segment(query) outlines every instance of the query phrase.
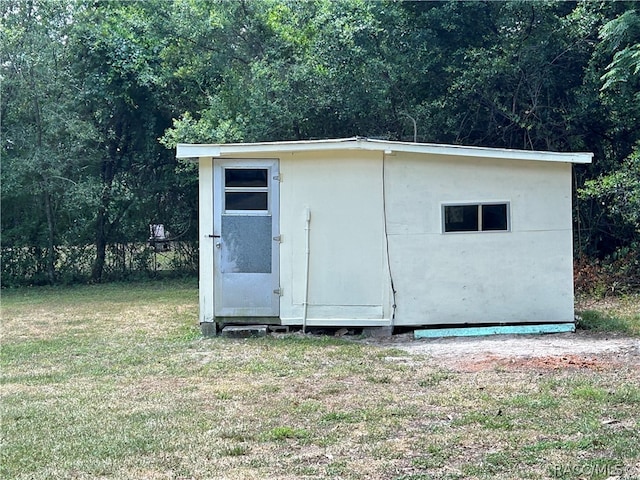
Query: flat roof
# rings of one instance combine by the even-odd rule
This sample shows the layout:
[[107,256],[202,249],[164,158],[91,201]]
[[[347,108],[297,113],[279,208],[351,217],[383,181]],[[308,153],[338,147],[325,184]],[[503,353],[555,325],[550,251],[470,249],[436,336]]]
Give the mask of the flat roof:
[[426,143],[416,143],[381,140],[362,137],[351,137],[351,138],[316,140],[266,142],[252,143],[206,144],[178,144],[176,157],[182,159],[208,157],[218,157],[272,153],[309,152],[337,150],[359,150],[382,151],[388,154],[395,152],[404,152],[424,154],[520,160],[558,162],[582,164],[592,163],[593,153],[579,152],[558,152],[523,150],[453,145]]

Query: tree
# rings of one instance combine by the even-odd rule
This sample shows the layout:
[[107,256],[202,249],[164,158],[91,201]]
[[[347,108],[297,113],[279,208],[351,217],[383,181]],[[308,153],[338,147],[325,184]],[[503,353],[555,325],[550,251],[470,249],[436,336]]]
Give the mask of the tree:
[[599,30],[599,43],[593,54],[590,77],[594,84],[599,87],[599,115],[607,119],[606,129],[601,139],[598,163],[592,168],[591,177],[584,180],[584,186],[579,189],[579,200],[582,212],[589,212],[581,219],[588,234],[583,240],[585,253],[602,257],[615,255],[618,250],[630,251],[636,262],[640,262],[640,237],[639,233],[640,191],[640,130],[638,126],[640,119],[640,15],[635,10],[612,11],[609,19],[603,23]]
[[159,165],[172,163],[166,158],[170,155],[161,149],[156,139],[169,124],[160,100],[157,72],[159,68],[157,55],[162,43],[149,27],[148,18],[155,18],[155,12],[162,10],[158,2],[115,2],[79,3],[74,16],[74,26],[69,35],[70,50],[77,59],[73,65],[74,76],[81,84],[80,98],[82,115],[91,121],[98,133],[95,159],[90,168],[99,185],[97,207],[93,221],[96,253],[92,269],[92,279],[97,282],[103,279],[107,247],[110,242],[126,242],[146,234],[147,225],[140,222],[141,201],[154,190],[146,182]]
[[83,160],[81,153],[90,144],[95,133],[92,127],[79,116],[75,107],[75,96],[78,87],[71,73],[70,59],[65,48],[65,42],[71,10],[66,1],[35,2],[26,0],[3,2],[1,38],[2,52],[2,160],[3,245],[13,247],[16,255],[25,248],[31,249],[36,262],[30,269],[37,282],[43,273],[47,281],[52,284],[56,278],[56,247],[63,218],[60,211],[62,196],[74,189]]
[[[179,55],[172,49],[173,70],[183,73],[188,65],[199,80],[195,81],[203,91],[199,96],[207,99],[207,103],[186,111],[164,138],[168,145],[174,145],[178,138],[202,141],[248,141],[328,137],[347,134],[376,135],[388,133],[389,120],[393,115],[388,68],[378,46],[389,40],[377,13],[379,5],[368,2],[325,2],[272,2],[236,3],[217,5],[196,3],[190,16],[200,22],[202,18],[214,17],[217,22],[207,26],[211,40],[205,48],[197,36],[193,43],[177,42],[185,48]],[[187,33],[177,32],[178,40],[186,37]],[[207,59],[206,66],[194,59]],[[176,20],[179,30],[184,23]],[[203,78],[216,79],[208,83]]]
[[628,10],[605,24],[600,31],[600,36],[605,46],[613,55],[611,63],[607,66],[605,74],[601,77],[604,82],[602,89],[606,91],[614,88],[622,83],[626,83],[630,86],[632,95],[637,99],[640,94],[637,88],[637,83],[640,76],[640,14],[635,10]]

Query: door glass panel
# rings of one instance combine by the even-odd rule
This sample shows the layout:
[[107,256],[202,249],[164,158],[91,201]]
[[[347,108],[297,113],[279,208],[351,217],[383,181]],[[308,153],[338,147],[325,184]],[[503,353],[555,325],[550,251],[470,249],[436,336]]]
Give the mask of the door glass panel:
[[225,168],[225,187],[268,187],[268,169],[247,169]]
[[225,210],[268,210],[268,192],[225,192]]
[[221,261],[221,273],[271,273],[272,247],[272,216],[223,215],[221,221],[221,238],[222,242]]

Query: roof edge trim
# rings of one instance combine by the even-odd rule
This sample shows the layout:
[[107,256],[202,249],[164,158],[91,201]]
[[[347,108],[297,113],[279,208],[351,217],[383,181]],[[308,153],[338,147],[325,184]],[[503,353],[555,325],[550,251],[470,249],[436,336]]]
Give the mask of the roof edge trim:
[[284,153],[308,151],[321,151],[347,149],[402,152],[425,154],[487,158],[558,162],[582,164],[591,163],[594,154],[583,152],[560,152],[521,150],[496,148],[426,143],[413,143],[371,139],[364,137],[349,137],[351,138],[318,140],[265,142],[254,143],[208,144],[178,144],[176,154],[177,158],[219,157],[229,155],[272,153],[280,152]]

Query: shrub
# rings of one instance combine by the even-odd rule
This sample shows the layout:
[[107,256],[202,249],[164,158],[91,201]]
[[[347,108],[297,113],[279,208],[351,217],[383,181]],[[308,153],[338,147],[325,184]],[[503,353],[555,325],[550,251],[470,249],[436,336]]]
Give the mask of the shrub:
[[601,260],[582,256],[574,261],[574,282],[576,293],[602,297],[607,295],[631,293],[640,291],[640,246],[634,244],[630,247],[620,248],[613,254]]

